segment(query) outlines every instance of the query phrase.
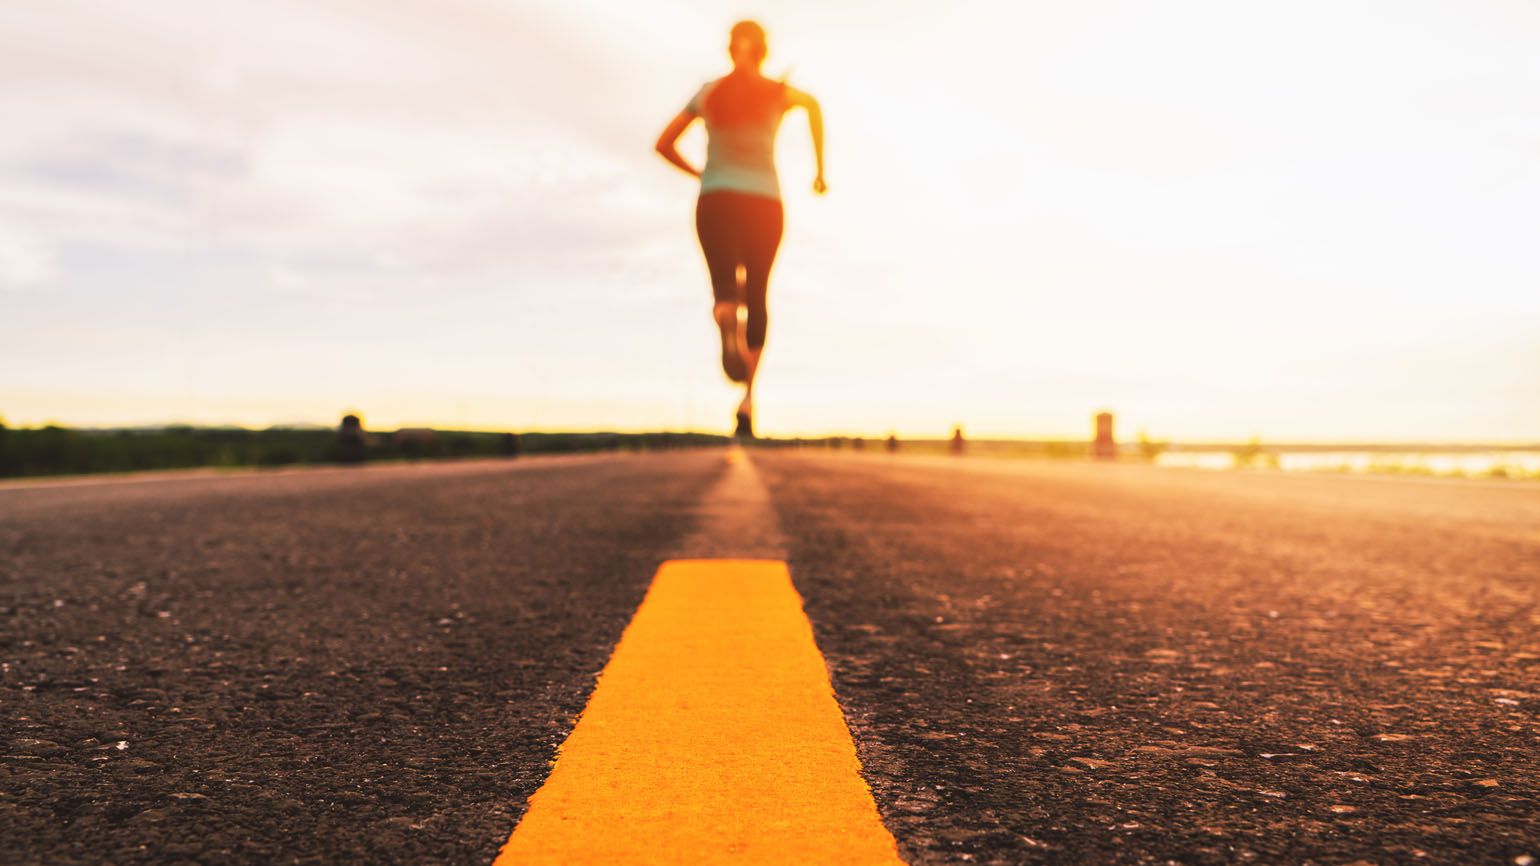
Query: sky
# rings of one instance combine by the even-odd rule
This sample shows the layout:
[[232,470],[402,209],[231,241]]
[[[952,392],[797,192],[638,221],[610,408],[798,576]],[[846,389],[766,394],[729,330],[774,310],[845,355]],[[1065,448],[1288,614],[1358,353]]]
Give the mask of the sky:
[[[788,117],[778,147],[788,226],[771,284],[770,337],[756,397],[760,433],[943,436],[959,423],[973,436],[1082,437],[1097,409],[1116,412],[1120,435],[1184,440],[1540,442],[1540,3],[1486,0],[1279,3],[783,0],[758,6],[714,0],[102,0],[6,0],[0,21],[0,418],[13,425],[328,424],[354,410],[373,428],[729,430],[737,396],[720,372],[710,291],[693,228],[694,183],[651,151],[658,132],[704,82],[727,71],[726,30],[739,17],[757,17],[771,36],[765,71],[814,94],[827,116],[829,195],[815,197],[805,116]],[[681,149],[698,160],[705,140],[697,127]]]

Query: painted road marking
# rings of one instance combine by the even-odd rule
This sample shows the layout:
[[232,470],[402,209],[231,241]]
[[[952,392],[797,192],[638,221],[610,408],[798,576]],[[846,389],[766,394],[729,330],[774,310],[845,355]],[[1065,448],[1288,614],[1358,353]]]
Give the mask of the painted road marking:
[[893,837],[881,823],[807,619],[785,563],[768,560],[677,560],[664,563],[600,677],[585,711],[561,749],[554,768],[494,864],[813,864],[820,863],[901,865]]

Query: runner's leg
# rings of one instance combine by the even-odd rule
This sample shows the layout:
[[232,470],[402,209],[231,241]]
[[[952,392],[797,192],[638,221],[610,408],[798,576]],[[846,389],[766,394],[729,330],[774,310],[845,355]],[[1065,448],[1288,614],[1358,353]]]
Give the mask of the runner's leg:
[[747,373],[742,355],[738,309],[741,303],[741,290],[739,278],[741,256],[733,204],[728,194],[707,192],[698,199],[696,211],[696,229],[711,280],[714,298],[713,316],[718,326],[722,349],[722,364],[724,372],[733,382],[745,381]]
[[739,413],[752,415],[752,399],[753,385],[766,338],[768,323],[767,295],[769,279],[783,231],[783,208],[778,200],[760,197],[746,197],[744,204],[744,277],[743,294],[747,312],[743,355],[746,371],[746,393]]

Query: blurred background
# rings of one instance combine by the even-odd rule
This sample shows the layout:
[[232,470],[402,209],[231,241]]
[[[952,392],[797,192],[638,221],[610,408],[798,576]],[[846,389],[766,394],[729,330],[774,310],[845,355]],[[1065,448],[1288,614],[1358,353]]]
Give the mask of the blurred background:
[[[9,1],[0,18],[0,414],[12,426],[333,424],[348,409],[373,426],[498,430],[727,430],[735,396],[719,372],[708,283],[692,228],[694,185],[651,152],[656,134],[704,81],[726,72],[726,29],[741,16],[761,19],[771,36],[766,70],[818,96],[827,115],[830,196],[815,199],[804,115],[790,116],[779,143],[789,228],[771,285],[771,332],[758,401],[761,434],[944,436],[956,422],[978,437],[1085,437],[1092,410],[1114,406],[1121,426],[1180,441],[1521,442],[1540,437],[1540,7],[1531,2],[959,2],[780,0],[762,7],[697,0],[310,0]],[[684,150],[697,158],[704,140],[696,128]]]

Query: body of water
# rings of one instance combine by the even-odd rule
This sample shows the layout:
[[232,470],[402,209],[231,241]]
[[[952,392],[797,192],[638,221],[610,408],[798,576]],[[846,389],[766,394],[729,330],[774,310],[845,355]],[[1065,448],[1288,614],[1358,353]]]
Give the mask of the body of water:
[[1371,472],[1453,477],[1498,477],[1540,479],[1540,451],[1418,452],[1370,451],[1294,452],[1285,451],[1250,454],[1234,451],[1172,450],[1161,453],[1156,459],[1157,465],[1219,470],[1247,468],[1270,469],[1295,472]]

